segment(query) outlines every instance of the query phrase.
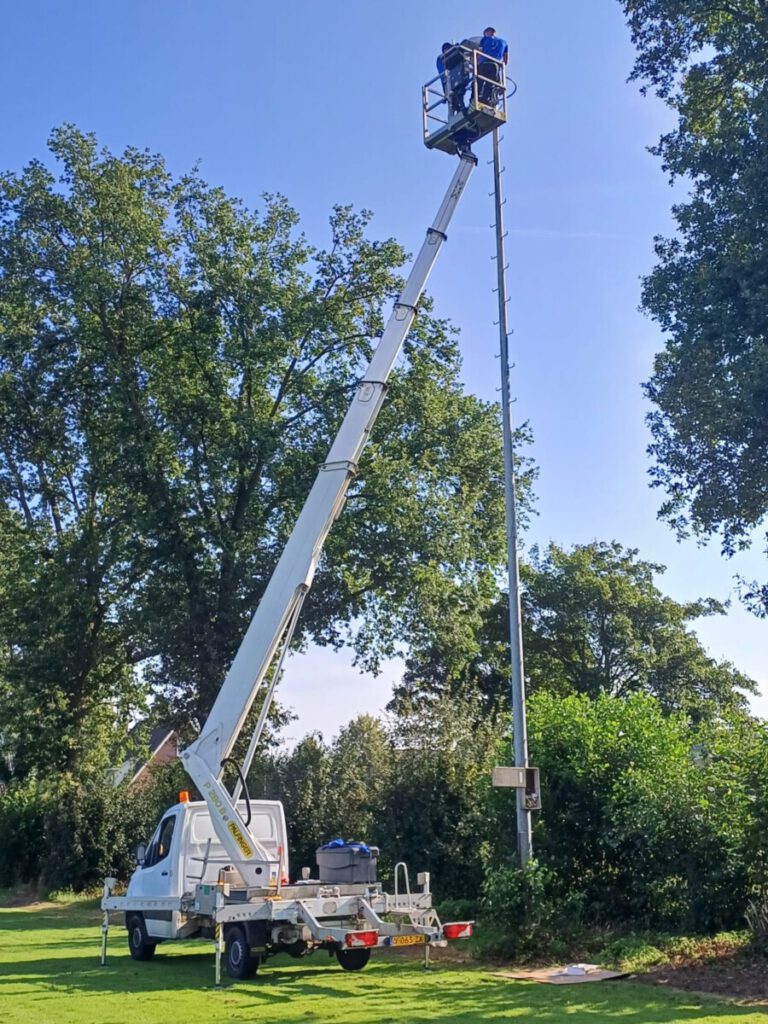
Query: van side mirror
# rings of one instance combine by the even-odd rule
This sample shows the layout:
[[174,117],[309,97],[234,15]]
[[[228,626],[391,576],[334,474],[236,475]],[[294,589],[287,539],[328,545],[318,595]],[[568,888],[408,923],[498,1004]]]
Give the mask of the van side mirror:
[[143,867],[145,863],[146,857],[146,843],[140,843],[137,847],[136,852],[136,856],[137,864]]

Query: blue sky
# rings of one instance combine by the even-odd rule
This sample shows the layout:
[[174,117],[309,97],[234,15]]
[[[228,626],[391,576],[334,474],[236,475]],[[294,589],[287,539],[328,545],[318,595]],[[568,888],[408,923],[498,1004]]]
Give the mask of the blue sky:
[[[733,597],[733,573],[761,575],[765,564],[758,551],[725,563],[714,545],[680,544],[655,515],[660,496],[648,489],[645,408],[640,389],[662,340],[655,327],[638,313],[639,277],[653,265],[652,235],[670,230],[671,189],[647,147],[671,121],[660,103],[626,82],[634,55],[618,3],[611,0],[518,0],[481,5],[445,0],[325,0],[136,0],[123,4],[92,0],[29,0],[5,7],[3,60],[0,64],[0,168],[17,168],[34,156],[43,157],[50,128],[70,120],[116,151],[128,144],[162,152],[176,173],[200,160],[203,176],[255,206],[264,191],[282,191],[301,213],[304,230],[318,244],[327,240],[327,216],[333,202],[352,203],[374,210],[373,232],[394,237],[415,252],[453,169],[453,158],[422,147],[419,85],[432,75],[440,42],[476,34],[491,23],[510,43],[510,75],[519,83],[504,140],[516,420],[531,421],[540,471],[538,512],[528,541],[572,543],[614,539],[669,567],[661,586],[676,599]],[[497,376],[491,186],[489,140],[477,147],[480,162],[429,287],[439,312],[461,328],[466,387],[486,398],[496,398]],[[291,734],[318,727],[330,735],[355,711],[381,709],[399,667],[392,663],[377,680],[359,678],[346,656],[314,651],[290,664],[281,697],[300,714]],[[698,632],[713,655],[729,658],[768,689],[764,624],[734,605],[727,617],[702,621]],[[757,711],[768,714],[768,698],[756,702]]]

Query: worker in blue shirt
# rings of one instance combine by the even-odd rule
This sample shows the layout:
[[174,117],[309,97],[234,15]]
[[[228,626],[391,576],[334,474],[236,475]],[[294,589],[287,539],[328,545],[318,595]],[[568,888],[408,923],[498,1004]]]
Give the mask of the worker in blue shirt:
[[498,90],[492,83],[500,81],[501,71],[498,62],[508,63],[508,45],[505,40],[497,36],[495,28],[487,27],[484,31],[480,44],[480,49],[484,55],[494,59],[488,60],[479,59],[477,71],[479,80],[478,96],[479,102],[491,106],[496,106],[498,102]]
[[441,53],[437,58],[436,63],[437,68],[449,106],[450,113],[455,113],[466,109],[464,97],[469,81],[469,72],[465,58],[461,50],[455,47],[454,43],[446,42],[442,44]]
[[439,76],[440,75],[444,90],[446,85],[445,68],[444,56],[446,52],[452,48],[453,44],[449,42],[444,42],[441,47],[441,51],[436,60],[436,65]]

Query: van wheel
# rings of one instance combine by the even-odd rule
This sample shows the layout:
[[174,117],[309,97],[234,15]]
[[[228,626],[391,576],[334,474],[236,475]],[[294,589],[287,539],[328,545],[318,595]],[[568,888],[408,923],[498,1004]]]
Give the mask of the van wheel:
[[128,939],[130,954],[134,960],[143,961],[148,961],[154,956],[156,949],[156,943],[150,941],[142,915],[136,914],[130,916],[127,921]]
[[245,930],[240,926],[233,926],[226,932],[225,949],[225,956],[227,973],[231,978],[241,980],[252,976],[256,973],[259,963],[259,958],[251,952],[251,948],[247,940]]
[[336,949],[336,956],[339,963],[342,968],[347,971],[360,971],[368,964],[371,951],[367,948],[359,948],[361,949],[341,950]]

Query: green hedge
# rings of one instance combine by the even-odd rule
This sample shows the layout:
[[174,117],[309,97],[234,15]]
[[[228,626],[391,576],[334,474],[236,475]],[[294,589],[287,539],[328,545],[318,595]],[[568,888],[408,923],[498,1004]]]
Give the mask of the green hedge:
[[32,780],[10,784],[0,797],[0,887],[31,883],[44,892],[67,889],[79,892],[98,885],[110,874],[126,880],[135,865],[135,849],[138,842],[148,837],[163,810],[176,799],[179,777],[176,765],[158,770],[148,786],[130,789],[123,785],[115,786],[107,775],[78,780],[64,776],[47,783]]

